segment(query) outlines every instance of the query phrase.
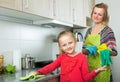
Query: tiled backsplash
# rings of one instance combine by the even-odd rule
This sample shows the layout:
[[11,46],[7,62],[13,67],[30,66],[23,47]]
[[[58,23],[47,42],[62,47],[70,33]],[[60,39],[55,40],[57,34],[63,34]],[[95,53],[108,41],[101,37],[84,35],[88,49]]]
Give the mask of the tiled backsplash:
[[[31,56],[36,57],[36,61],[53,59],[52,58],[52,45],[53,39],[55,39],[57,35],[60,31],[64,30],[64,28],[47,28],[35,26],[33,26],[22,24],[10,22],[4,21],[0,21],[0,54],[4,54],[6,58],[4,59],[8,61],[4,61],[7,63],[12,63],[12,55],[11,57],[12,51],[17,49],[21,51],[21,56],[23,56],[27,53],[29,53]],[[9,58],[8,60],[6,59]]]

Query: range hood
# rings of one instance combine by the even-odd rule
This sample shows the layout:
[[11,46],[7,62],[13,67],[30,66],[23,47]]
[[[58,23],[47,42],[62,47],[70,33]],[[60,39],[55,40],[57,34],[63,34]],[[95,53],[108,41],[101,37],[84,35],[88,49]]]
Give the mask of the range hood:
[[14,22],[22,23],[26,24],[37,25],[47,27],[73,27],[73,24],[69,23],[68,23],[61,21],[56,20],[44,17],[32,14],[21,11],[10,9],[2,7],[0,7],[0,20],[4,20]]
[[52,19],[48,19],[46,20],[34,21],[33,20],[33,24],[37,25],[41,25],[47,27],[73,27],[73,24],[60,21]]

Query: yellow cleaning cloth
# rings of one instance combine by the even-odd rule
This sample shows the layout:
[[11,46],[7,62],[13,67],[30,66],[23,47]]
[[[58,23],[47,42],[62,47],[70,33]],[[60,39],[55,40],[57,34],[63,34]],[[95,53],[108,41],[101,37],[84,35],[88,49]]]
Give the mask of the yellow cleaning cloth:
[[23,77],[20,77],[21,82],[22,81],[31,80],[36,80],[36,79],[44,77],[46,75],[40,75],[30,74]]
[[98,52],[100,55],[100,51],[104,50],[108,49],[106,50],[110,50],[110,47],[109,49],[105,43],[104,43],[102,44],[98,47],[97,53]]
[[102,66],[107,65],[108,66],[112,64],[112,61],[110,55],[110,47],[109,49],[105,43],[104,43],[102,44],[98,47],[97,53],[98,52],[100,54]]

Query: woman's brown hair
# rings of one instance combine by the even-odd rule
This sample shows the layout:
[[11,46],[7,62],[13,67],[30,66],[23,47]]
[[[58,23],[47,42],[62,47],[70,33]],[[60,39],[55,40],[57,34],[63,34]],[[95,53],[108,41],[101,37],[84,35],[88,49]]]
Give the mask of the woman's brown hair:
[[103,3],[99,3],[97,4],[93,7],[93,9],[91,14],[91,18],[92,17],[94,10],[95,7],[99,8],[103,8],[104,10],[103,23],[103,24],[107,25],[105,24],[108,24],[109,20],[108,12],[108,8],[107,4]]

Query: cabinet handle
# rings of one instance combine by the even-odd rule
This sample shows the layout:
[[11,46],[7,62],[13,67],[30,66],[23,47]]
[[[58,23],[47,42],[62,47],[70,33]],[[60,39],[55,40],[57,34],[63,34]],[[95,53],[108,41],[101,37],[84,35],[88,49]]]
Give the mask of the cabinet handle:
[[27,10],[29,7],[29,0],[25,0],[24,4],[25,2],[25,6],[24,6]]
[[75,10],[74,7],[72,11],[73,13],[72,17],[73,15],[72,19],[73,17],[73,22],[75,22]]
[[56,16],[56,2],[57,1],[53,0],[53,16]]

